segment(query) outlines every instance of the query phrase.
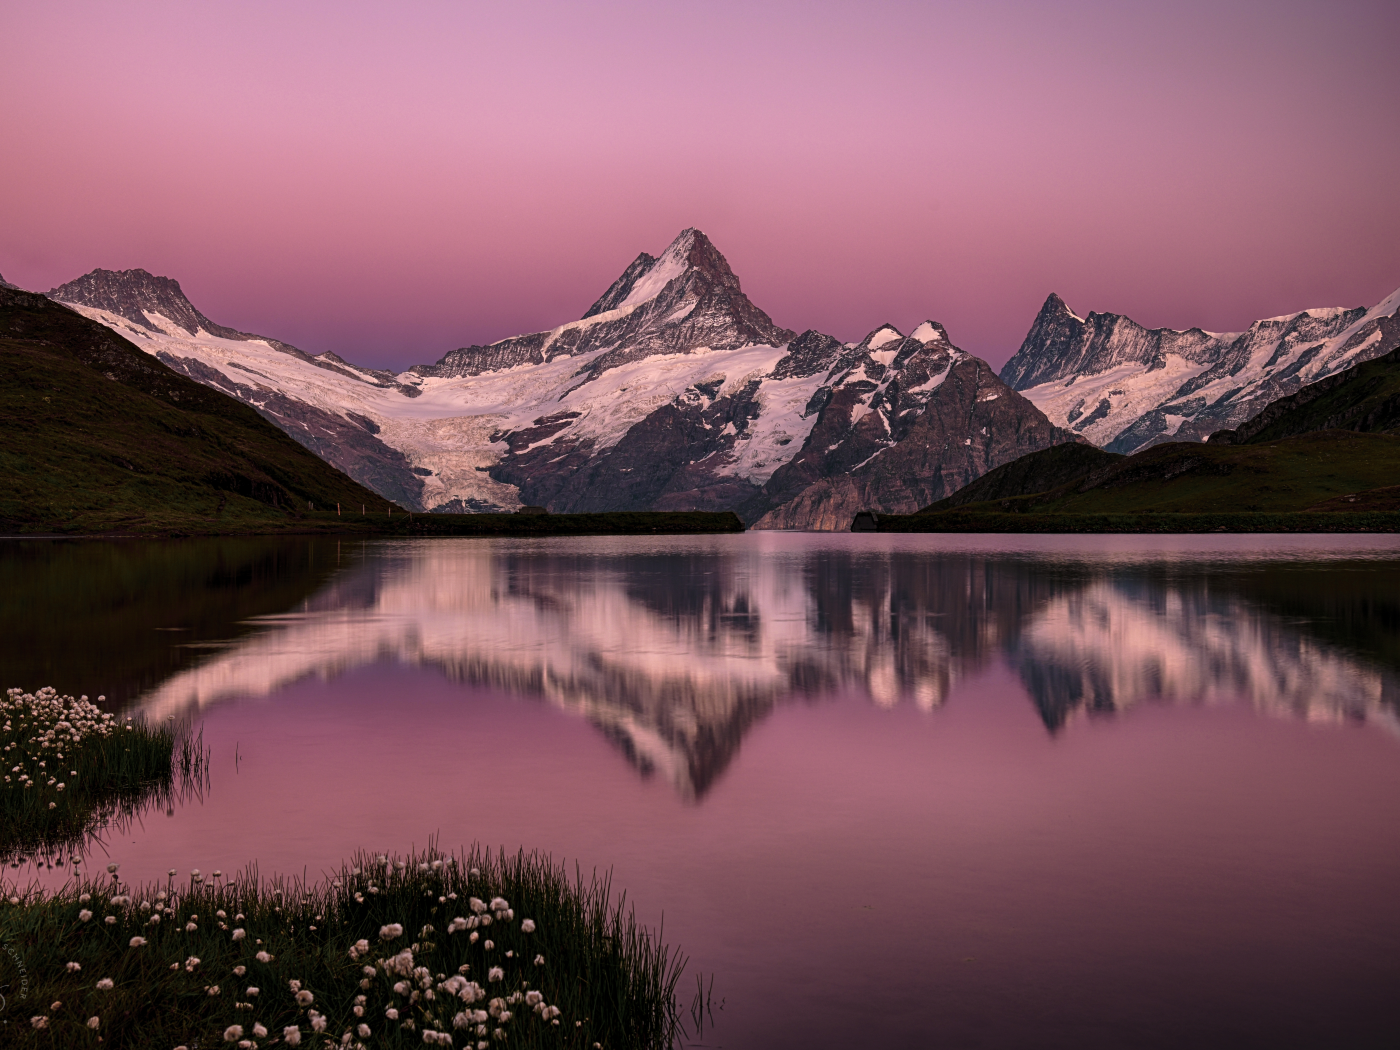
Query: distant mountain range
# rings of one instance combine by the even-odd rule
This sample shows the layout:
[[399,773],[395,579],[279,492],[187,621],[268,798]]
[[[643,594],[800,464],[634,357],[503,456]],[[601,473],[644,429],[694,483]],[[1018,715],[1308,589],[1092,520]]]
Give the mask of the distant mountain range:
[[702,232],[683,231],[660,256],[640,254],[579,320],[544,331],[462,348],[398,374],[356,366],[332,353],[311,356],[284,342],[214,324],[189,301],[176,281],[139,270],[93,272],[47,293],[124,335],[174,369],[245,402],[317,455],[406,509],[457,512],[512,510],[531,503],[559,512],[626,510],[734,510],[756,528],[845,529],[858,509],[907,514],[951,495],[990,470],[1056,444],[1078,441],[1125,453],[1235,427],[1281,396],[1400,346],[1400,290],[1372,309],[1315,309],[1257,322],[1242,334],[1143,328],[1120,314],[1076,316],[1058,295],[1050,295],[1018,351],[998,374],[983,361],[958,349],[940,323],[926,321],[907,334],[883,324],[857,343],[779,327],[745,295],[728,262]]
[[1213,333],[1200,330],[1145,329],[1123,315],[1107,313],[1074,314],[1058,295],[1049,296],[1018,351],[1001,370],[1001,378],[1041,408],[1051,420],[1111,452],[1130,453],[1169,441],[1203,441],[1213,432],[1235,427],[1280,398],[1295,393],[1304,386],[1400,347],[1399,289],[1373,308],[1317,308],[1255,322],[1244,333]]
[[658,258],[642,253],[580,319],[551,330],[452,351],[436,363],[394,374],[353,366],[332,353],[312,357],[284,343],[213,324],[188,301],[176,282],[139,271],[95,271],[48,294],[125,335],[177,371],[243,400],[314,452],[365,485],[409,509],[447,511],[512,510],[531,503],[557,511],[733,509],[759,528],[845,528],[857,509],[914,511],[1006,461],[1075,436],[1049,423],[1042,412],[999,380],[989,365],[956,349],[941,325],[927,320],[907,336],[886,324],[850,345],[811,329],[799,335],[779,327],[745,296],[726,260],[699,230],[684,230]]

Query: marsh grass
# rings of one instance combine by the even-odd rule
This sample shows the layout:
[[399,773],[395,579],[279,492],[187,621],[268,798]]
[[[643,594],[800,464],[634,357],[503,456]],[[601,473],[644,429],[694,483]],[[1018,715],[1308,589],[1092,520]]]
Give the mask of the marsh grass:
[[122,719],[102,711],[85,696],[76,699],[46,687],[32,694],[13,687],[0,702],[0,755],[4,776],[0,784],[0,863],[10,863],[27,853],[57,854],[81,852],[96,829],[125,823],[151,805],[173,806],[176,793],[201,786],[207,775],[207,753],[201,738],[174,724],[151,726],[140,720]]
[[236,1046],[393,1047],[444,1045],[479,1047],[662,1048],[671,1046],[681,1027],[675,989],[685,962],[637,922],[624,897],[614,898],[608,877],[573,875],[545,856],[469,850],[448,855],[430,847],[405,857],[359,853],[335,873],[313,884],[294,878],[261,879],[255,867],[233,877],[192,872],[159,885],[127,887],[118,874],[72,882],[56,894],[10,888],[0,904],[0,938],[22,949],[30,987],[24,1007],[13,1001],[0,1029],[0,1043],[29,1047],[118,1047]]

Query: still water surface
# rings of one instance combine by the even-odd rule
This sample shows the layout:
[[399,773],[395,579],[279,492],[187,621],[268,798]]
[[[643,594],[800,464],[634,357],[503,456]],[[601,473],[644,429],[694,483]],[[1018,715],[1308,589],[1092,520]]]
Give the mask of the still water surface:
[[214,755],[208,791],[99,843],[132,882],[188,867],[319,873],[360,847],[392,852],[428,841],[522,846],[612,873],[642,916],[714,980],[712,1025],[688,1044],[729,1047],[1380,1047],[1400,1044],[1394,999],[1400,959],[1400,542],[1383,537],[990,537],[748,534],[744,536],[387,542],[291,540],[0,544],[5,684],[107,695],[115,707],[200,723]]

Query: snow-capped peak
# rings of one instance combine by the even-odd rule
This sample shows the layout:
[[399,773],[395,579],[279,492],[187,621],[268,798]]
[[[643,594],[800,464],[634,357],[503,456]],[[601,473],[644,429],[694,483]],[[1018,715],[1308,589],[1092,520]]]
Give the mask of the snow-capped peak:
[[636,280],[628,294],[618,306],[623,309],[652,299],[659,295],[672,280],[682,275],[690,266],[690,257],[697,231],[692,228],[681,232],[650,268]]
[[913,330],[910,337],[926,345],[937,342],[948,342],[946,332],[941,325],[930,320],[925,320]]
[[902,334],[892,325],[884,325],[870,334],[867,338],[866,342],[868,350],[873,351],[879,350],[883,346],[889,343],[903,338]]

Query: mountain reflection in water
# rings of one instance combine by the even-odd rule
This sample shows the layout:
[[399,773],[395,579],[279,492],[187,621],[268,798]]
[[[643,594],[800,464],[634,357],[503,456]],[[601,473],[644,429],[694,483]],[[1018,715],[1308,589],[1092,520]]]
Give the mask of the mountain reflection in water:
[[1262,713],[1325,722],[1366,719],[1397,728],[1397,627],[1400,623],[1400,563],[1394,552],[1274,558],[1166,555],[1145,544],[1134,556],[1104,556],[1082,541],[1068,549],[1000,553],[984,538],[985,549],[938,550],[944,543],[751,534],[741,537],[521,541],[435,540],[373,544],[292,612],[255,618],[256,629],[147,692],[139,703],[149,717],[183,716],[228,697],[269,694],[312,673],[327,678],[380,659],[434,667],[454,680],[539,698],[583,716],[609,736],[640,771],[664,777],[683,798],[701,797],[734,757],[747,730],[779,701],[859,692],[883,707],[907,702],[929,711],[941,704],[955,680],[1001,657],[1017,669],[1050,732],[1080,715],[1119,711],[1147,699],[1180,702],[1247,701]]

